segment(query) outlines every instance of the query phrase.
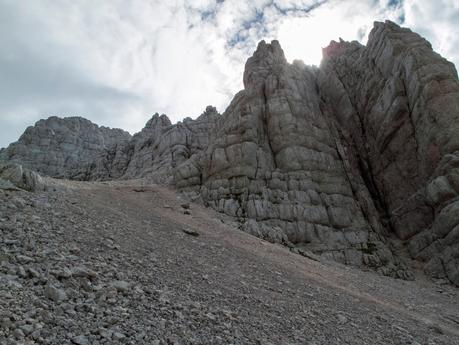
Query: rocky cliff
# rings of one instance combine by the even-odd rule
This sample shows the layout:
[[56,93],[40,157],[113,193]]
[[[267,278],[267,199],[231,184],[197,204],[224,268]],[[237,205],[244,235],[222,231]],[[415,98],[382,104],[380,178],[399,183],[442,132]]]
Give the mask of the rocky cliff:
[[51,117],[45,120],[41,120],[26,130],[19,140],[0,152],[0,160],[18,163],[27,168],[52,177],[80,180],[101,180],[145,177],[170,182],[173,168],[207,146],[212,129],[219,115],[215,107],[210,106],[195,120],[188,118],[172,126],[168,116],[155,113],[142,130],[133,136],[123,130],[101,127],[81,117],[71,117],[65,118]]
[[71,117],[65,118],[51,117],[45,120],[38,121],[34,126],[28,127],[19,140],[0,152],[0,159],[21,164],[25,167],[46,175],[55,177],[82,180],[95,179],[94,170],[97,162],[103,159],[109,152],[116,151],[118,147],[123,146],[131,137],[129,133],[119,129],[112,129],[105,127],[99,127],[88,120],[80,117]]
[[[100,128],[81,119],[47,119],[28,129],[20,139],[0,154],[3,159],[24,163],[26,167],[51,176],[81,179],[103,179],[147,177],[174,183],[181,190],[199,195],[206,204],[239,220],[243,230],[274,242],[282,243],[301,253],[313,252],[346,264],[372,266],[387,275],[409,277],[398,256],[405,248],[412,258],[423,263],[424,270],[433,277],[446,278],[459,286],[459,83],[454,65],[435,53],[428,42],[418,35],[391,22],[375,23],[366,46],[353,42],[332,42],[324,51],[320,68],[307,66],[298,60],[288,64],[278,41],[260,42],[253,56],[247,61],[243,78],[244,86],[221,116],[211,106],[196,120],[187,119],[173,126],[166,116],[154,115],[141,132],[131,137],[125,132]],[[393,242],[400,246],[395,252]]]

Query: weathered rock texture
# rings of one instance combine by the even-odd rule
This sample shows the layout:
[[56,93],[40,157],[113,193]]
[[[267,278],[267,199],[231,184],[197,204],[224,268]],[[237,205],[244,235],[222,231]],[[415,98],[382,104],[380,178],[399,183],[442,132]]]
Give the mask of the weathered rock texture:
[[274,241],[301,245],[348,264],[380,266],[384,273],[399,274],[384,239],[395,235],[406,244],[412,257],[425,262],[425,270],[432,275],[447,278],[459,285],[459,219],[458,182],[459,156],[459,85],[454,65],[433,52],[429,43],[419,36],[390,22],[376,23],[366,47],[354,42],[332,42],[324,51],[324,58],[319,70],[296,62],[288,65],[277,40],[269,44],[261,41],[256,52],[247,62],[244,77],[244,90],[239,93],[223,115],[215,136],[208,148],[200,157],[186,162],[176,170],[177,186],[184,188],[194,187],[211,206],[221,211],[244,219],[243,229]]
[[0,163],[0,189],[9,190],[18,190],[22,189],[28,191],[44,191],[46,188],[44,181],[38,173],[25,169],[21,165],[10,163]]
[[172,182],[181,190],[198,193],[208,205],[240,220],[244,230],[263,238],[288,245],[303,253],[311,251],[345,264],[373,266],[385,274],[407,277],[389,242],[396,241],[404,244],[412,258],[423,262],[425,271],[434,277],[446,278],[459,286],[459,83],[454,65],[432,51],[430,44],[418,35],[391,22],[376,23],[366,46],[353,42],[333,42],[323,51],[324,57],[320,68],[306,66],[301,62],[288,63],[278,42],[260,43],[255,53],[247,62],[244,74],[244,89],[237,94],[221,117],[211,106],[196,120],[187,119],[173,126],[165,115],[155,115],[141,132],[131,137],[122,131],[100,128],[88,122],[81,131],[83,119],[48,119],[27,130],[19,141],[0,153],[1,157],[22,163],[27,167],[52,176],[85,179],[104,179],[146,177]]
[[123,174],[124,178],[143,177],[154,177],[170,182],[173,174],[173,170],[178,164],[182,163],[188,159],[193,155],[205,149],[209,143],[210,135],[214,127],[219,115],[215,107],[208,106],[205,112],[195,120],[187,118],[173,126],[166,115],[161,115],[155,114],[147,123],[144,129],[140,132],[134,135],[128,145],[129,159]]
[[459,285],[459,201],[457,197],[459,186],[459,85],[455,66],[435,53],[428,42],[408,29],[386,22],[376,23],[366,47],[354,42],[333,43],[324,50],[324,56],[319,75],[319,89],[326,105],[325,109],[336,119],[341,138],[351,153],[353,170],[361,174],[383,221],[387,223],[389,229],[407,243],[411,256],[426,262],[426,271],[435,276],[445,276]]
[[40,120],[35,125],[28,128],[19,140],[0,152],[0,159],[21,164],[25,167],[46,175],[54,177],[81,180],[101,180],[125,178],[146,177],[169,181],[174,167],[188,158],[195,153],[207,147],[212,129],[219,115],[215,107],[208,106],[204,113],[195,120],[188,118],[183,121],[173,125],[166,115],[155,114],[147,123],[144,129],[133,136],[123,130],[97,126],[88,120],[78,117],[61,118],[51,117],[46,120]]
[[82,180],[95,179],[94,170],[97,162],[111,152],[116,152],[117,148],[130,139],[130,134],[120,129],[110,129],[106,127],[100,127],[81,117],[73,117],[65,118],[51,117],[45,120],[38,121],[34,126],[28,127],[19,140],[0,153],[0,159],[18,163],[27,168],[49,176]]
[[321,110],[323,105],[317,86],[318,70],[299,63],[288,64],[278,42],[274,41],[270,44],[260,43],[253,57],[248,60],[244,76],[245,89],[238,94],[224,114],[215,135],[208,148],[198,159],[187,161],[176,170],[177,187],[197,186],[204,200],[218,210],[243,219],[243,229],[268,240],[293,245],[300,245],[344,263],[356,265],[366,264],[377,267],[392,265],[387,273],[396,273],[393,257],[383,242],[384,229],[380,224],[378,216],[362,178],[349,169],[350,162],[336,129],[331,115]]

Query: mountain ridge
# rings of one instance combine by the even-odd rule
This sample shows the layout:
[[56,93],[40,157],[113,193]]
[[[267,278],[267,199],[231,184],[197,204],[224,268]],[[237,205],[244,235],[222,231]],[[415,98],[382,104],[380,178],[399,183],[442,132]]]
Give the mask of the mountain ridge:
[[81,136],[70,135],[67,126],[54,119],[49,126],[63,135],[57,143],[49,130],[37,126],[0,153],[0,159],[21,164],[28,168],[50,176],[86,180],[145,178],[174,185],[192,198],[199,198],[207,205],[238,220],[242,230],[276,243],[281,243],[299,252],[313,252],[336,261],[355,266],[369,266],[384,274],[407,279],[411,276],[405,260],[393,249],[392,237],[409,252],[412,259],[422,263],[425,272],[435,278],[445,278],[459,286],[459,83],[454,65],[435,53],[427,41],[410,30],[388,21],[375,24],[365,47],[357,42],[333,41],[323,51],[324,57],[319,67],[307,66],[297,61],[289,65],[278,41],[261,42],[246,64],[243,77],[244,89],[237,93],[222,116],[211,106],[196,120],[188,119],[173,125],[166,116],[154,115],[142,131],[129,138],[122,132],[98,131],[88,124],[84,127],[90,136],[81,141]]

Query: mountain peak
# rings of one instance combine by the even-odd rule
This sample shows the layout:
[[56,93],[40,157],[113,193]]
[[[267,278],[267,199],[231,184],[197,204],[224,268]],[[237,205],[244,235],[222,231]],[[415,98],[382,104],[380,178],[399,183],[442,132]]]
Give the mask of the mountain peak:
[[288,64],[281,46],[278,40],[272,40],[271,43],[267,43],[263,40],[258,43],[257,48],[252,56],[246,62],[243,80],[244,86],[246,89],[257,84],[261,80],[263,80],[265,75],[274,68]]

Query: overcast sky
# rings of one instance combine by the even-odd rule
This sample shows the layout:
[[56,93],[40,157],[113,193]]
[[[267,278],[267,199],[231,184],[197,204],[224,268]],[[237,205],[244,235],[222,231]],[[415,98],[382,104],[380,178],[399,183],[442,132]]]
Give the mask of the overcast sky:
[[365,44],[374,20],[390,19],[419,33],[428,39],[440,54],[459,65],[459,1],[455,0],[270,0],[241,1],[235,0],[175,0],[166,1],[144,0],[132,1],[36,0],[32,1],[0,0],[0,148],[16,140],[27,126],[34,124],[38,119],[53,116],[83,116],[100,125],[123,128],[132,133],[139,131],[154,112],[165,113],[175,122],[189,116],[195,118],[211,103],[222,113],[234,94],[242,88],[242,73],[246,59],[252,54],[259,40],[279,39],[289,61],[301,59],[308,64],[320,64],[321,49],[333,39],[358,40]]

